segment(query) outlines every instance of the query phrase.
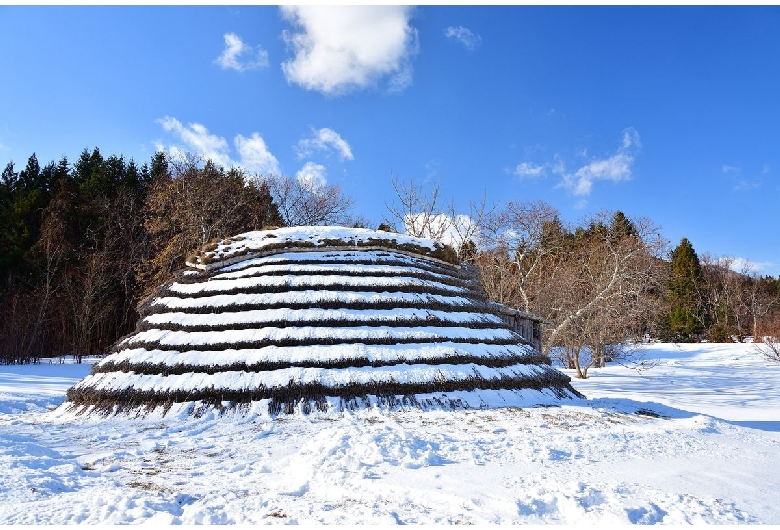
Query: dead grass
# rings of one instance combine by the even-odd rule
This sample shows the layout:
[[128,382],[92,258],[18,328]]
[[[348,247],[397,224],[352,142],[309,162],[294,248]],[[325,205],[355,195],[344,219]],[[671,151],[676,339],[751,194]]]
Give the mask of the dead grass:
[[203,388],[188,390],[156,391],[143,391],[132,388],[117,390],[88,387],[74,387],[68,390],[68,400],[77,407],[91,407],[108,411],[123,410],[153,409],[160,406],[169,407],[171,403],[200,402],[191,414],[196,417],[209,409],[224,413],[241,405],[268,399],[268,410],[270,415],[291,414],[299,410],[304,414],[329,411],[328,397],[339,398],[341,410],[353,410],[371,407],[375,403],[384,408],[436,406],[455,409],[464,406],[458,400],[431,398],[422,403],[416,397],[422,394],[444,394],[459,391],[516,389],[551,390],[562,397],[581,396],[570,384],[570,378],[550,368],[547,373],[534,376],[507,376],[491,379],[475,377],[459,380],[439,380],[417,383],[378,382],[363,384],[353,383],[328,387],[320,383],[299,384],[293,381],[282,387],[260,387],[242,390]]
[[[450,246],[435,243],[433,249],[412,243],[400,243],[394,238],[368,238],[367,240],[349,241],[338,238],[326,238],[316,242],[305,240],[288,240],[277,243],[267,244],[253,251],[263,255],[271,255],[282,251],[295,249],[340,248],[352,249],[381,248],[400,251],[424,258],[433,258],[452,265],[459,266],[457,252]],[[210,242],[199,249],[203,252],[213,251],[217,248],[216,243]],[[266,234],[267,238],[278,237],[270,232]],[[224,258],[232,258],[236,253],[226,254]]]
[[[502,322],[458,322],[444,318],[372,321],[339,319],[298,322],[252,322],[227,325],[155,325],[139,322],[137,331],[151,328],[190,332],[277,327],[311,327],[334,328],[333,336],[325,338],[306,337],[293,333],[286,338],[185,346],[162,344],[158,341],[141,341],[128,344],[116,343],[114,352],[130,347],[174,351],[213,351],[318,345],[367,344],[371,345],[428,344],[447,342],[507,346],[508,354],[484,357],[458,354],[436,358],[401,358],[391,361],[376,361],[361,357],[322,362],[314,359],[286,359],[278,362],[207,364],[170,364],[150,362],[108,362],[95,365],[93,373],[129,372],[140,375],[170,376],[193,373],[210,375],[223,372],[263,373],[286,368],[315,368],[336,369],[382,367],[403,364],[419,364],[433,366],[440,364],[474,365],[501,369],[515,364],[536,365],[539,372],[533,375],[515,374],[489,380],[476,376],[458,380],[448,380],[442,377],[432,381],[402,384],[394,381],[329,386],[319,383],[302,384],[291,380],[289,384],[273,387],[261,386],[239,390],[209,387],[181,390],[142,391],[132,387],[113,390],[95,387],[77,386],[67,391],[67,399],[76,409],[106,414],[133,413],[140,416],[159,408],[166,414],[175,403],[194,403],[191,413],[195,418],[215,409],[218,413],[240,410],[256,402],[266,401],[270,415],[328,412],[335,397],[341,410],[361,409],[378,405],[389,410],[401,408],[426,408],[463,409],[467,404],[447,396],[449,392],[480,390],[550,390],[561,397],[581,396],[571,387],[569,377],[552,369],[547,356],[516,354],[524,351],[516,346],[521,340],[519,336],[499,337],[488,330],[498,330],[506,336],[507,325]],[[387,251],[387,257],[367,256],[364,263],[383,263],[419,269],[406,276],[438,282],[436,287],[418,282],[390,286],[370,285],[358,290],[379,293],[414,293],[427,302],[421,307],[472,312],[497,316],[495,308],[487,304],[472,269],[456,267],[457,257],[451,248],[437,245],[432,249],[408,243],[399,244],[396,239],[370,238],[365,241],[324,240],[316,244],[310,241],[275,242],[262,250],[333,250],[333,263],[356,263],[346,259],[338,260],[339,252],[347,249],[352,253],[366,249]],[[152,304],[160,295],[183,299],[236,294],[265,294],[319,289],[306,281],[295,287],[284,284],[185,294],[172,291],[173,282],[192,283],[208,281],[217,271],[205,272],[194,275],[176,274],[175,280],[157,290],[139,310],[145,316],[179,310]],[[429,337],[380,337],[347,339],[338,336],[338,329],[367,325],[420,328],[441,327],[485,329],[478,337],[452,338],[441,332]],[[184,311],[192,314],[243,310],[247,308],[291,308],[291,304],[237,304],[218,308],[202,306]],[[337,307],[370,311],[382,307],[389,309],[399,307],[403,303],[354,303],[346,300],[317,304],[319,308]],[[228,240],[213,240],[198,252],[201,263],[222,260],[214,254],[220,243],[228,244],[243,239],[236,237]],[[454,296],[468,300],[466,305],[457,307],[432,299],[431,295]],[[351,293],[356,288],[346,283],[340,286],[329,286],[328,291]],[[290,257],[289,263],[302,264],[308,262],[304,251],[299,260]],[[409,300],[408,307],[420,307],[419,300]],[[396,277],[392,270],[375,277]],[[228,257],[250,252],[246,247]],[[329,261],[308,259],[310,263],[323,264]],[[326,271],[322,274],[345,274],[338,271]]]

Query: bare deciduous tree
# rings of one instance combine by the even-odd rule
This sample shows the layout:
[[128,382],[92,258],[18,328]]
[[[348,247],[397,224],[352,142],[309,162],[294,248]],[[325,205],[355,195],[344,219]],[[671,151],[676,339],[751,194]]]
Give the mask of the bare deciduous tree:
[[116,299],[113,292],[114,286],[109,270],[111,263],[106,251],[104,250],[88,254],[80,265],[64,276],[63,288],[71,309],[71,333],[72,341],[71,350],[80,362],[84,354],[105,353],[112,339],[105,328],[110,325],[107,317],[116,313]]
[[[653,310],[651,291],[659,290],[663,280],[660,258],[666,246],[666,241],[662,238],[658,229],[649,219],[641,218],[631,220],[631,232],[622,234],[615,222],[619,213],[601,212],[587,222],[588,229],[574,234],[576,250],[568,249],[568,258],[561,264],[564,274],[559,275],[559,280],[567,279],[557,285],[570,285],[562,294],[560,287],[553,308],[556,323],[548,337],[548,347],[557,343],[569,326],[591,314],[603,316],[588,319],[610,333],[601,335],[603,339],[613,342],[626,340],[632,332],[637,333],[636,324],[647,320]],[[637,319],[641,315],[646,315],[646,319]],[[606,224],[611,217],[612,223]]]
[[338,186],[320,185],[290,177],[273,175],[256,177],[256,181],[267,186],[278,208],[285,226],[333,225],[348,224],[351,220],[350,213],[353,203],[352,198],[344,194]]
[[617,362],[636,369],[644,369],[652,365],[642,357],[642,350],[639,339],[654,320],[660,307],[658,305],[659,299],[648,292],[639,284],[624,286],[572,319],[567,327],[563,329],[558,342],[564,355],[562,359],[569,368],[575,369],[578,378],[587,378],[589,368],[594,367],[598,368],[606,366],[607,362]]
[[191,251],[216,239],[233,235],[250,230],[257,230],[268,224],[277,224],[280,219],[271,198],[270,192],[265,182],[248,181],[240,170],[233,169],[226,171],[215,166],[209,161],[201,168],[190,159],[182,165],[173,164],[173,173],[159,176],[150,187],[144,207],[144,229],[148,235],[152,258],[143,264],[137,272],[140,283],[144,285],[147,293],[156,286],[165,282],[172,272],[184,266],[186,257]]
[[426,237],[441,241],[450,228],[453,220],[444,213],[453,210],[453,205],[442,205],[439,198],[440,188],[439,183],[431,184],[427,190],[410,179],[408,182],[400,181],[397,176],[392,176],[391,182],[395,195],[395,201],[384,203],[391,217],[386,221],[398,231],[399,227],[409,235],[416,237]]
[[754,342],[755,346],[760,354],[769,361],[778,362],[780,363],[780,343],[772,336],[765,336],[759,341]]
[[[493,260],[481,260],[485,266],[493,262],[494,272],[508,277],[500,280],[493,275],[487,276],[495,278],[485,286],[488,296],[494,299],[502,298],[503,303],[508,303],[526,312],[539,311],[538,297],[546,287],[556,281],[556,276],[564,243],[565,230],[559,220],[557,210],[543,201],[529,202],[517,202],[511,201],[502,209],[493,212],[486,220],[486,248]],[[496,261],[497,256],[508,261],[499,265]],[[506,296],[510,291],[515,294],[516,300]],[[501,289],[501,295],[494,290],[494,286]],[[514,288],[508,289],[510,282]]]
[[[660,308],[659,295],[665,272],[661,258],[666,245],[657,228],[647,218],[628,219],[620,212],[603,212],[583,221],[583,227],[572,230],[562,224],[555,209],[542,201],[527,203],[510,203],[491,218],[488,241],[491,247],[482,252],[476,262],[482,271],[482,283],[489,298],[541,316],[553,324],[545,336],[544,350],[549,354],[552,346],[563,346],[566,362],[584,378],[590,366],[603,366],[612,344],[640,336],[650,325]],[[582,364],[579,354],[586,347],[593,354]]]
[[[749,283],[746,294],[752,322],[752,334],[754,340],[758,340],[760,328],[772,328],[771,319],[772,314],[780,307],[780,291],[772,288],[775,280],[770,277],[761,278],[756,274],[751,274]],[[772,332],[779,331],[775,329],[765,329]]]
[[508,255],[506,249],[494,248],[480,251],[473,262],[479,270],[481,283],[486,295],[490,300],[529,312],[527,306],[517,301],[521,299],[519,292],[520,282],[517,275],[511,270],[511,260]]
[[712,341],[728,341],[732,335],[740,339],[748,334],[748,328],[750,320],[749,311],[749,304],[746,287],[748,275],[751,271],[749,264],[745,264],[739,271],[734,271],[735,259],[728,256],[717,258],[708,253],[704,253],[701,260],[704,279],[702,287],[704,300],[708,310],[706,314],[709,320],[708,325],[709,329],[708,338]]
[[392,176],[391,182],[395,195],[394,202],[385,202],[389,217],[384,220],[397,231],[400,226],[406,234],[417,237],[429,238],[451,246],[461,254],[468,247],[476,248],[480,243],[486,218],[490,215],[492,208],[488,209],[485,195],[480,203],[470,202],[468,214],[458,214],[452,201],[446,202],[441,200],[439,182],[431,184],[427,189],[411,180],[404,182],[400,181],[397,176]]

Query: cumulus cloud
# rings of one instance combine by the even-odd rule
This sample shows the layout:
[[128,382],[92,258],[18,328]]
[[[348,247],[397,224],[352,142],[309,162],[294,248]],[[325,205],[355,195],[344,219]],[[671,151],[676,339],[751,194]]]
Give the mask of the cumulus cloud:
[[175,118],[167,116],[157,121],[165,131],[171,133],[181,141],[184,145],[172,145],[168,150],[174,153],[181,153],[188,152],[199,155],[211,160],[216,164],[228,167],[233,165],[229,155],[229,146],[226,140],[222,137],[209,133],[205,126],[196,122],[185,126]]
[[733,189],[737,191],[752,190],[761,187],[761,183],[757,181],[741,179],[733,186]]
[[273,154],[270,153],[264,140],[256,131],[247,139],[239,133],[234,139],[234,144],[239,155],[240,159],[240,165],[249,171],[253,173],[268,175],[280,173],[280,167],[278,161]]
[[322,151],[335,150],[342,160],[354,160],[351,148],[347,142],[335,131],[329,128],[323,128],[316,130],[312,129],[312,137],[300,140],[296,148],[299,157],[303,158],[309,156],[316,151]]
[[313,192],[321,189],[327,185],[326,174],[326,170],[325,166],[311,162],[307,162],[296,174],[297,181],[305,188]]
[[[727,165],[723,164],[722,169],[723,173],[732,177],[733,189],[737,191],[753,190],[761,187],[761,182],[757,180],[753,180],[743,177],[743,172],[741,167]],[[768,166],[764,163],[761,174],[767,174],[769,170]]]
[[214,62],[224,69],[232,69],[240,72],[268,67],[269,63],[268,58],[268,53],[258,46],[256,48],[243,42],[239,36],[233,33],[224,33],[225,48],[222,53]]
[[454,27],[450,26],[444,32],[446,37],[453,38],[458,41],[470,50],[474,50],[481,42],[481,36],[462,26]]
[[724,257],[717,259],[721,264],[728,266],[729,269],[735,272],[743,274],[758,273],[767,268],[774,266],[774,263],[770,262],[754,262],[748,259],[737,257]]
[[375,85],[386,78],[390,90],[401,91],[412,83],[411,59],[418,51],[417,31],[410,25],[411,8],[403,6],[281,6],[282,16],[295,28],[283,32],[283,37],[294,58],[283,63],[282,68],[288,82],[297,84],[308,90],[314,90],[329,95],[340,95]]
[[469,215],[459,214],[453,217],[446,214],[431,215],[424,213],[408,214],[403,219],[405,233],[435,239],[444,244],[449,245],[457,251],[465,241],[464,236],[471,239],[475,244],[480,245],[479,232],[472,219]]
[[554,174],[562,176],[566,173],[566,166],[564,160],[558,155],[554,156],[554,161],[551,166],[551,170]]
[[595,181],[602,180],[609,180],[615,182],[628,180],[632,179],[632,169],[635,152],[642,146],[637,131],[632,128],[628,128],[623,133],[621,145],[615,154],[607,158],[594,160],[572,173],[563,172],[561,186],[568,190],[576,196],[589,196]]
[[172,144],[165,148],[162,144],[158,144],[158,149],[166,151],[175,156],[190,153],[201,156],[205,159],[227,168],[235,166],[240,167],[252,173],[269,174],[280,174],[280,169],[278,161],[268,149],[266,144],[262,137],[256,131],[248,138],[240,134],[234,137],[233,143],[239,158],[235,161],[230,154],[230,147],[226,139],[220,136],[210,133],[204,125],[197,123],[191,123],[185,126],[175,118],[167,116],[157,121],[165,131],[175,136],[180,143]]
[[545,166],[541,165],[536,165],[526,162],[518,164],[513,173],[518,176],[522,178],[537,178],[546,176],[546,170]]

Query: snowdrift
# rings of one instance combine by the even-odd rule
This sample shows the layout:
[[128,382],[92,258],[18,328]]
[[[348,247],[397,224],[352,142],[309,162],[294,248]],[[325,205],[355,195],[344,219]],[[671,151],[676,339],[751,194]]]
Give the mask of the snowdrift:
[[187,266],[173,281],[159,288],[142,307],[137,331],[116,343],[111,354],[93,367],[92,373],[67,392],[66,412],[143,413],[155,409],[214,407],[220,409],[267,407],[270,414],[340,410],[369,406],[401,406],[467,408],[499,404],[520,406],[582,396],[570,386],[570,378],[551,367],[549,361],[512,329],[501,306],[486,302],[474,269],[456,262],[454,250],[429,240],[369,230],[334,227],[295,227],[245,233],[207,246],[191,256]]

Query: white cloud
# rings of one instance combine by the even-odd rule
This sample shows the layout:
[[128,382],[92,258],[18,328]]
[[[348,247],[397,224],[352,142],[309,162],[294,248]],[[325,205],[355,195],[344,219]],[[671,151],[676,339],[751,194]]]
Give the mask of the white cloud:
[[326,174],[326,170],[325,166],[311,162],[307,162],[296,174],[297,181],[305,188],[311,191],[315,192],[327,185]]
[[269,151],[263,138],[255,131],[248,139],[239,134],[234,139],[235,146],[240,158],[240,165],[250,172],[258,174],[269,175],[276,175],[280,174],[280,167],[277,159]]
[[456,27],[449,26],[444,32],[446,37],[455,39],[461,43],[470,50],[474,50],[481,42],[481,36],[462,26]]
[[733,189],[737,191],[750,190],[759,188],[761,185],[761,183],[757,181],[745,180],[746,179],[741,179],[734,185]]
[[638,133],[633,127],[629,127],[623,131],[623,149],[638,149],[642,147],[641,141]]
[[565,161],[559,156],[555,154],[553,165],[552,163],[551,170],[555,175],[564,175],[566,172],[566,168]]
[[513,173],[523,178],[537,178],[546,176],[546,170],[545,166],[539,165],[534,165],[528,162],[524,162],[517,165]]
[[417,32],[409,23],[412,8],[404,6],[310,6],[281,6],[282,15],[296,29],[283,31],[283,38],[294,55],[292,59],[283,63],[282,68],[288,82],[295,83],[308,90],[316,90],[328,95],[340,95],[375,85],[387,77],[389,90],[401,91],[412,83],[411,59],[418,51]]
[[717,260],[721,263],[728,266],[731,271],[745,274],[758,273],[765,269],[773,266],[774,264],[770,262],[754,262],[745,258],[735,257],[724,257]]
[[204,125],[197,123],[191,123],[187,127],[175,118],[167,116],[158,121],[165,131],[172,133],[182,142],[183,146],[173,145],[168,150],[173,153],[183,153],[188,152],[199,155],[211,160],[216,164],[229,167],[233,164],[228,153],[229,146],[226,140],[222,137],[209,133]]
[[632,179],[632,167],[634,160],[634,153],[642,146],[637,131],[632,128],[624,130],[621,146],[614,155],[604,159],[594,160],[572,173],[563,173],[563,179],[560,185],[577,196],[586,196],[590,194],[595,180],[609,180],[615,182],[628,180]]
[[437,179],[441,165],[441,159],[432,159],[425,162],[424,167],[426,171],[425,180],[433,180]]
[[462,214],[456,215],[454,218],[445,214],[432,215],[421,213],[406,215],[403,219],[405,234],[417,234],[421,237],[433,238],[444,244],[449,245],[458,251],[464,242],[464,235],[470,236],[476,246],[480,244],[479,232],[470,216]]
[[347,142],[335,131],[329,128],[323,128],[316,130],[312,130],[313,137],[300,140],[296,149],[300,158],[308,157],[315,151],[322,151],[332,149],[336,151],[342,160],[354,160],[351,148]]
[[225,48],[220,56],[214,62],[224,69],[231,69],[239,71],[251,70],[268,67],[269,63],[268,58],[268,53],[259,47],[255,48],[243,42],[239,36],[233,33],[224,33]]
[[226,168],[237,166],[253,173],[268,174],[280,174],[280,169],[278,161],[269,151],[263,138],[256,131],[248,138],[238,133],[234,138],[233,143],[240,159],[235,160],[231,157],[229,144],[225,138],[209,133],[206,127],[198,123],[191,123],[185,126],[175,118],[167,116],[157,121],[164,130],[174,135],[180,143],[169,145],[166,149],[161,142],[157,142],[157,149],[165,151],[174,156],[182,156],[187,153],[195,154]]
[[[751,180],[743,176],[743,172],[741,167],[726,165],[722,165],[722,171],[724,174],[732,176],[733,190],[738,191],[753,190],[761,187],[761,182],[757,180]],[[769,167],[767,164],[763,164],[761,175],[769,173]]]

